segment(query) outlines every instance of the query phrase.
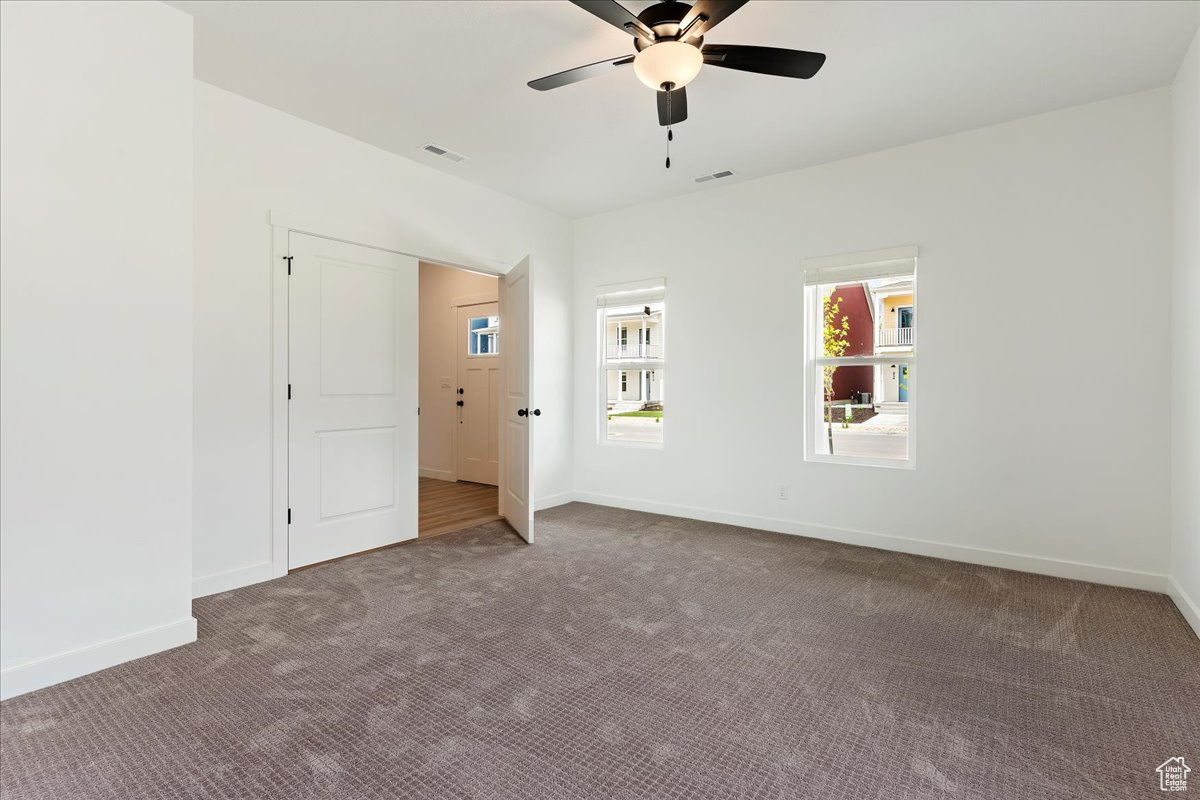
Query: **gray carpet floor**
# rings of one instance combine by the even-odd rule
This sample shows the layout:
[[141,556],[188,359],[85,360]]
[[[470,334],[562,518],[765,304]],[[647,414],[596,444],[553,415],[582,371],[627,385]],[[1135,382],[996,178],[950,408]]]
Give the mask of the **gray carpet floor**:
[[195,602],[200,641],[0,704],[0,792],[5,800],[29,798],[567,798],[996,798],[1127,798],[1160,796],[1155,766],[1181,754],[1200,771],[1200,643],[1166,596],[653,515],[574,504],[538,514],[539,543],[526,547],[502,522],[347,560]]

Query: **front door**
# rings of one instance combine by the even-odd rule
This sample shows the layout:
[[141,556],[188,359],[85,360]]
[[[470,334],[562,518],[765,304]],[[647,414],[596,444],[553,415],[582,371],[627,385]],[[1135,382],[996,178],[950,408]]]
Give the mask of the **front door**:
[[530,496],[532,468],[532,422],[542,413],[531,403],[531,389],[533,382],[532,348],[533,334],[531,276],[527,258],[502,278],[499,284],[499,316],[501,321],[500,340],[505,353],[501,367],[500,512],[526,541],[532,542],[534,535],[533,504]]
[[909,372],[908,364],[901,364],[899,368],[899,375],[898,398],[900,402],[908,402]]
[[292,263],[289,284],[289,565],[290,569],[414,538],[417,534],[417,358],[418,263],[415,258],[292,232],[288,238]]
[[458,306],[456,345],[458,349],[457,440],[457,476],[461,480],[492,485],[499,483],[500,339],[498,328],[498,303]]

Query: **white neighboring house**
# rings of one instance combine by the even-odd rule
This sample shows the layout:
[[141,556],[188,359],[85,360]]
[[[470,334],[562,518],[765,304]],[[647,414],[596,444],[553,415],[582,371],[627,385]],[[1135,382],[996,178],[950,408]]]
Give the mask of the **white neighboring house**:
[[[913,315],[914,282],[911,276],[893,279],[868,281],[864,284],[869,295],[874,322],[874,355],[894,354],[912,356],[914,341]],[[882,365],[874,367],[874,402],[907,403],[909,386],[911,382],[906,364]]]
[[[661,404],[663,400],[661,383],[656,369],[634,368],[637,363],[662,358],[663,339],[662,332],[662,310],[647,307],[641,311],[609,316],[605,319],[605,333],[604,337],[605,359],[608,367],[606,397],[608,410],[618,412],[640,410],[648,405]],[[630,369],[619,369],[623,361],[631,365]]]
[[468,344],[468,354],[473,355],[494,355],[499,353],[499,318],[494,316],[472,318],[469,322],[470,328],[470,338]]

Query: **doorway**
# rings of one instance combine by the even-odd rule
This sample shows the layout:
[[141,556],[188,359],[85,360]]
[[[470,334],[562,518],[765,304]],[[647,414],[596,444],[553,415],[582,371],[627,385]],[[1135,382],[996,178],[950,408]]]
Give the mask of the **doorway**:
[[500,519],[499,497],[501,382],[505,345],[498,305],[499,280],[495,277],[422,261],[419,266],[420,390],[419,444],[420,460],[418,537],[434,536]]
[[[501,356],[496,405],[499,456],[498,485],[462,483],[458,488],[474,492],[421,504],[423,465],[421,425],[426,410],[455,407],[456,376],[453,346],[448,347],[450,370],[422,382],[420,279],[423,264],[383,231],[374,232],[379,245],[355,243],[356,231],[309,233],[272,212],[273,286],[273,400],[272,523],[271,568],[274,575],[417,539],[424,511],[438,512],[437,502],[448,502],[462,521],[446,523],[457,529],[479,523],[478,508],[486,508],[486,519],[506,518],[523,540],[533,541],[533,506],[528,500],[533,427],[528,421],[542,412],[528,407],[533,371],[531,360],[531,272],[528,257],[500,276],[466,269],[442,268],[489,281],[488,295],[445,305],[449,312],[461,305],[498,303],[489,320],[497,323],[492,331],[481,325],[473,336],[477,349]],[[431,384],[451,395],[450,404],[430,403],[421,394]],[[510,356],[504,358],[498,321],[507,316],[511,327],[506,340]],[[455,335],[456,317],[447,328],[448,339]]]

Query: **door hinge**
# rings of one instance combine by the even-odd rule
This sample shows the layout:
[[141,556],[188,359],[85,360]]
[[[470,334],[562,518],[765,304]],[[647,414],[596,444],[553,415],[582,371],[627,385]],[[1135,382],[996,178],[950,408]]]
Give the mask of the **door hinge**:
[[292,264],[293,256],[283,256],[282,258],[287,261],[287,274],[290,276],[292,273]]
[[289,383],[287,386],[287,398],[288,400],[292,399],[292,385]]
[[290,525],[291,521],[292,511],[290,507],[287,510],[287,524]]

